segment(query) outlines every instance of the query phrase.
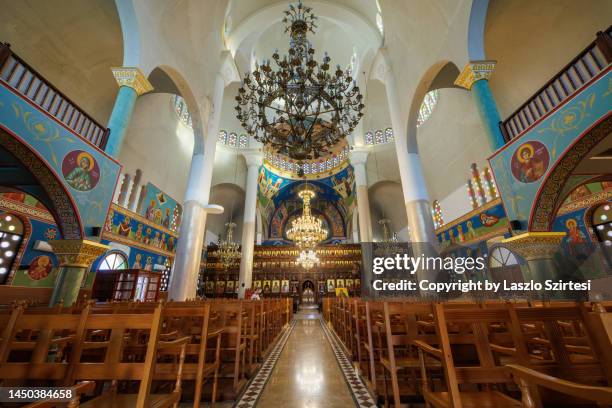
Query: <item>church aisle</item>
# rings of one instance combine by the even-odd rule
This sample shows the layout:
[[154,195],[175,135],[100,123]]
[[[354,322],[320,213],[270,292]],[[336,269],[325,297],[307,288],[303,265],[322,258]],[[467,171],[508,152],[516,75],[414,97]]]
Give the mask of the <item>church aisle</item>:
[[324,407],[329,408],[339,407],[343,408],[356,406],[331,347],[321,326],[318,313],[302,310],[296,316],[296,324],[262,394],[256,406],[261,408],[276,407],[314,408]]

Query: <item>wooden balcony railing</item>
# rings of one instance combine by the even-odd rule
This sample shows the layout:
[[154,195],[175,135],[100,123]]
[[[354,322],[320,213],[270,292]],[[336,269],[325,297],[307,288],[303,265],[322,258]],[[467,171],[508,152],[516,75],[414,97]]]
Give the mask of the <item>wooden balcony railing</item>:
[[562,103],[594,77],[607,68],[612,61],[612,26],[603,32],[598,32],[595,40],[590,44],[568,64],[504,121],[500,122],[500,128],[506,142],[516,138],[542,117]]
[[54,117],[83,138],[103,150],[106,146],[110,131],[95,120],[54,86],[10,49],[10,45],[6,43],[0,43],[0,79],[22,95],[30,100],[39,107]]

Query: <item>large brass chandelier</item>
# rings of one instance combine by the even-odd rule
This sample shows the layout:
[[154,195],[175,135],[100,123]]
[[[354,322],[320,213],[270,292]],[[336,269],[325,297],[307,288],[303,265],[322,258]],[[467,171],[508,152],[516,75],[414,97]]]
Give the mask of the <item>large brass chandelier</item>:
[[315,192],[307,186],[297,194],[303,200],[303,212],[301,216],[293,220],[290,228],[286,234],[288,239],[292,241],[301,249],[311,249],[327,238],[328,232],[324,227],[321,219],[311,214],[311,199],[315,197]]
[[317,18],[310,7],[303,6],[300,0],[296,6],[292,5],[284,13],[285,32],[290,34],[290,43],[288,54],[281,58],[277,49],[272,55],[275,67],[272,66],[269,59],[264,61],[250,74],[246,75],[236,97],[236,104],[237,117],[248,134],[280,154],[286,155],[297,160],[314,159],[329,152],[329,148],[351,133],[363,115],[362,95],[351,74],[350,69],[342,70],[338,64],[336,70],[330,69],[331,59],[326,52],[321,63],[314,60],[315,51],[307,39],[307,32],[314,33]]
[[223,241],[220,237],[218,243],[218,248],[217,253],[220,261],[226,270],[237,265],[240,261],[241,255],[239,244],[233,241],[233,230],[236,226],[236,224],[232,222],[229,222],[224,224],[227,228],[226,237]]

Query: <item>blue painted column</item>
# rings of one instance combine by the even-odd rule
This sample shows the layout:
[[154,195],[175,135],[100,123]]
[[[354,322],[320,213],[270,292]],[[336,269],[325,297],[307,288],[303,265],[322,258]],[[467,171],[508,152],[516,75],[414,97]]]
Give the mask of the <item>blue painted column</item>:
[[137,97],[154,89],[138,68],[130,67],[122,67],[120,68],[111,68],[112,71],[119,86],[119,90],[116,98],[114,107],[109,120],[108,125],[110,133],[105,149],[106,153],[117,159],[121,150],[134,108]]
[[128,86],[120,86],[116,99],[114,107],[109,120],[108,125],[110,132],[106,147],[105,152],[116,159],[119,155],[138,95],[137,94],[136,90]]
[[482,79],[473,83],[471,91],[483,124],[485,128],[492,151],[495,151],[502,147],[505,143],[503,136],[499,127],[500,116],[487,79]]
[[499,127],[500,117],[495,100],[492,94],[488,81],[496,65],[496,61],[474,61],[468,63],[455,81],[455,85],[465,88],[471,92],[483,124],[486,133],[488,137],[489,144],[493,152],[504,146],[505,142],[503,136]]

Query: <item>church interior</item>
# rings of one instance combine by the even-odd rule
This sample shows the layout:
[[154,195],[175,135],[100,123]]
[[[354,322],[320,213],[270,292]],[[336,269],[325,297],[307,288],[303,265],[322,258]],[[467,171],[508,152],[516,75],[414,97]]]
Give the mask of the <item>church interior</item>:
[[[0,0],[0,407],[370,407],[503,408],[612,407],[612,1],[606,0],[69,0]],[[376,256],[393,257],[403,253],[448,260],[480,258],[484,268],[427,271],[425,267],[383,278],[372,267]],[[484,289],[450,291],[444,297],[424,288],[378,293],[377,280],[391,286],[405,282],[484,285]]]

